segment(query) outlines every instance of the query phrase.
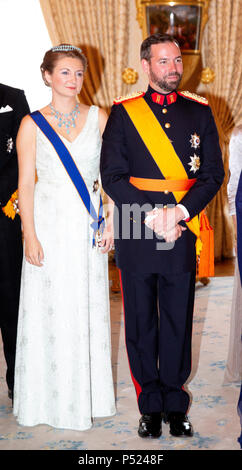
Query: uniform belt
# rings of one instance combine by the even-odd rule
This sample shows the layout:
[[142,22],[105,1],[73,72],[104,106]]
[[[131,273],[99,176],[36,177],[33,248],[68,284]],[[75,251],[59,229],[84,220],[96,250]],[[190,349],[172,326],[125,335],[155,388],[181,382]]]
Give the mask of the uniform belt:
[[171,180],[161,179],[142,178],[130,176],[129,182],[136,187],[141,190],[150,191],[171,192],[176,191],[186,191],[190,189],[194,185],[197,180],[196,178],[192,179]]

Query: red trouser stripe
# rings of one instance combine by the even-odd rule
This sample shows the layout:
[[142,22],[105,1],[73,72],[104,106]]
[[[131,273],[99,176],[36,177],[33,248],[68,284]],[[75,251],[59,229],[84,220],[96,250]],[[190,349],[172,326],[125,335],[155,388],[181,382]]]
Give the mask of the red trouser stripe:
[[139,396],[142,391],[142,389],[140,385],[137,381],[133,375],[130,364],[128,352],[127,348],[126,337],[126,333],[125,314],[124,299],[123,292],[123,288],[122,283],[121,272],[119,269],[119,274],[121,290],[123,307],[124,315],[125,334],[125,341],[127,354],[129,365],[131,377],[135,387],[137,398],[138,401],[139,397]]

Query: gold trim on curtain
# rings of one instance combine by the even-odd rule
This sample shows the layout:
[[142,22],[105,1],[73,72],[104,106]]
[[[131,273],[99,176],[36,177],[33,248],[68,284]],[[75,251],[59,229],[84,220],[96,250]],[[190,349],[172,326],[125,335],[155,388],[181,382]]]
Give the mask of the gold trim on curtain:
[[80,97],[83,102],[87,104],[94,104],[109,110],[115,97],[128,93],[130,87],[122,81],[122,71],[127,66],[128,58],[129,4],[130,0],[40,0],[40,3],[53,46],[62,43],[69,43],[81,47],[88,60],[88,67]]
[[241,53],[242,33],[242,4],[241,0],[226,0],[220,1],[214,0],[210,0],[208,24],[205,29],[203,40],[203,49],[202,54],[205,67],[210,67],[215,73],[215,80],[207,86],[207,97],[215,118],[220,138],[220,143],[223,155],[225,174],[225,179],[221,189],[208,206],[208,214],[210,222],[214,229],[215,235],[215,259],[219,260],[223,257],[229,257],[233,256],[233,231],[231,218],[228,213],[227,192],[228,172],[229,150],[229,141],[231,133],[234,127],[242,124],[242,57]]

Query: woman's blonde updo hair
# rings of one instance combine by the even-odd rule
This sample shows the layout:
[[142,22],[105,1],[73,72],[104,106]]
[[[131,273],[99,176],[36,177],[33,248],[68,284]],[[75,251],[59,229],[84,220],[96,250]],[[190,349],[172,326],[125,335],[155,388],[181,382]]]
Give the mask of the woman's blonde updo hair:
[[87,60],[81,49],[75,46],[68,44],[61,44],[54,47],[47,51],[44,56],[43,61],[40,67],[41,72],[43,80],[46,86],[50,86],[45,77],[45,73],[46,71],[52,74],[54,68],[59,59],[65,57],[69,57],[76,58],[80,59],[83,65],[85,73],[87,66]]

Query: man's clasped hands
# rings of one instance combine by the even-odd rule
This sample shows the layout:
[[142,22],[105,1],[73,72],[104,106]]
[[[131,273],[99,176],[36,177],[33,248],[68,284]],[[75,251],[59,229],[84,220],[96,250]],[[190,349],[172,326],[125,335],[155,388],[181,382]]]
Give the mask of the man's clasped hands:
[[151,229],[158,235],[162,237],[166,242],[170,243],[175,241],[182,236],[183,231],[187,230],[187,228],[179,224],[180,221],[184,219],[184,214],[181,208],[177,206],[170,208],[165,207],[163,208],[154,208],[153,210],[146,213],[145,224]]

